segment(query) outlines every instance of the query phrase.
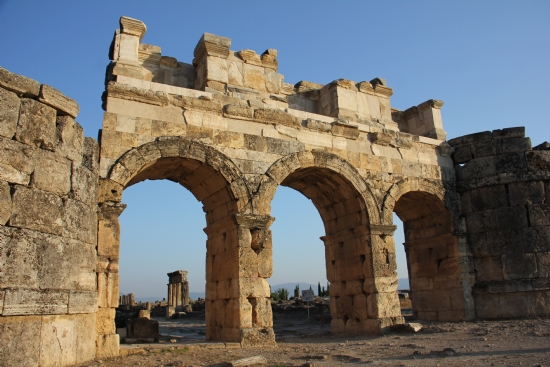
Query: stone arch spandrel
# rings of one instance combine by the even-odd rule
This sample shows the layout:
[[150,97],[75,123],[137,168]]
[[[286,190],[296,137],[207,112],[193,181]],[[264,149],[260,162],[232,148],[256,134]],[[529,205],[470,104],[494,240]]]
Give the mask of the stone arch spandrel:
[[269,214],[271,211],[271,202],[275,195],[276,190],[287,177],[297,170],[311,168],[324,168],[333,172],[349,181],[355,190],[361,197],[364,203],[368,217],[369,223],[380,223],[380,214],[377,201],[367,184],[355,167],[339,156],[319,150],[300,152],[288,155],[273,163],[266,172],[260,183],[259,188],[254,197],[254,211],[258,213]]
[[203,165],[210,168],[226,181],[228,189],[233,197],[239,204],[239,211],[246,212],[250,209],[251,194],[241,172],[232,160],[214,148],[201,142],[182,137],[161,137],[152,142],[144,144],[125,153],[113,166],[109,173],[107,178],[125,188],[146,179],[168,178],[176,182],[174,178],[166,177],[168,169],[175,168],[166,163],[165,172],[157,172],[152,175],[148,169],[162,161],[169,162],[172,158],[175,163],[177,159],[184,159],[196,161],[196,166]]

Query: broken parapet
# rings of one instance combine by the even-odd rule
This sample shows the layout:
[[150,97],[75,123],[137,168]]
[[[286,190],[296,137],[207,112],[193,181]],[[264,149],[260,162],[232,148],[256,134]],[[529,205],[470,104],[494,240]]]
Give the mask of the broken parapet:
[[261,54],[249,49],[231,51],[231,39],[205,32],[194,49],[192,64],[184,63],[172,57],[161,55],[161,47],[140,43],[146,31],[146,25],[138,20],[126,17],[120,17],[120,29],[115,32],[110,52],[111,62],[107,70],[106,82],[114,82],[176,95],[195,96],[190,90],[199,91],[231,97],[235,103],[237,100],[248,101],[248,106],[277,109],[307,118],[321,119],[310,115],[329,116],[329,121],[344,120],[362,125],[362,130],[375,132],[384,129],[441,140],[445,140],[446,134],[443,128],[441,114],[442,101],[430,100],[403,111],[392,108],[390,102],[393,91],[382,77],[367,81],[357,82],[345,79],[337,79],[325,85],[302,80],[294,85],[284,82],[284,75],[279,73],[278,52],[274,49],[268,49]]
[[[79,111],[78,104],[54,88],[0,68],[0,250],[2,254],[0,279],[0,364],[8,366],[69,365],[81,363],[103,355],[96,352],[96,343],[118,355],[118,338],[109,336],[111,327],[114,335],[114,312],[103,313],[98,308],[118,301],[118,293],[112,297],[98,290],[98,273],[101,273],[99,288],[118,276],[117,265],[102,257],[97,265],[97,224],[98,144],[94,139],[84,137],[83,129],[74,119]],[[99,312],[113,324],[96,325],[96,316]]]
[[453,158],[457,174],[457,187],[461,197],[461,215],[466,220],[469,242],[473,253],[475,270],[475,285],[472,292],[475,300],[477,318],[489,319],[536,317],[548,316],[550,312],[550,153],[543,143],[538,150],[531,150],[531,140],[525,136],[525,127],[518,127],[482,132],[449,140],[449,144],[454,147]]

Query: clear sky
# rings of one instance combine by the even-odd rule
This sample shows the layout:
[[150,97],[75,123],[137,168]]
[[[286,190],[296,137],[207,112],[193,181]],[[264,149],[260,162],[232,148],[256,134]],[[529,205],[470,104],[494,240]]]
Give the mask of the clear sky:
[[[534,145],[550,139],[548,112],[550,93],[550,1],[540,1],[326,1],[46,1],[0,0],[0,66],[53,86],[79,102],[82,111],[77,118],[88,136],[96,137],[102,121],[101,99],[109,46],[121,15],[142,19],[149,29],[142,42],[161,46],[163,54],[191,64],[195,45],[204,31],[232,38],[232,50],[252,49],[260,53],[269,48],[278,49],[279,71],[290,84],[305,80],[325,84],[339,77],[359,81],[383,77],[394,91],[391,101],[393,108],[405,109],[431,98],[444,100],[443,121],[449,138],[475,132],[513,126],[524,126]],[[201,292],[204,286],[205,221],[201,206],[188,191],[172,183],[147,181],[126,190],[122,199],[129,207],[122,215],[121,292],[133,292],[139,296],[164,296],[167,272],[179,269],[188,270],[191,290]],[[320,217],[309,200],[291,189],[280,188],[273,203],[274,273],[270,284],[301,281],[314,283],[325,280],[323,243],[318,238],[324,234]],[[406,277],[406,265],[399,260],[399,277]],[[402,236],[396,236],[397,249],[401,249]]]

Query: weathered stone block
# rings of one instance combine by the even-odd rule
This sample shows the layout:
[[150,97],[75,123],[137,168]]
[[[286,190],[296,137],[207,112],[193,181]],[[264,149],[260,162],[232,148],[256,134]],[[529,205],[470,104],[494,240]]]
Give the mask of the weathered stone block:
[[0,283],[2,287],[27,287],[38,288],[39,284],[39,265],[37,249],[37,245],[34,239],[28,234],[33,234],[26,231],[0,226]]
[[525,254],[504,255],[502,259],[503,263],[504,277],[505,280],[522,279],[537,277],[537,270],[536,257],[534,253],[523,253]]
[[57,144],[56,123],[56,113],[55,109],[36,101],[29,99],[22,99],[21,102],[19,120],[16,133],[16,140],[23,143],[50,150],[54,150]]
[[538,274],[539,277],[543,277],[548,278],[550,277],[550,252],[540,252],[535,254],[536,255],[536,259]]
[[82,314],[93,313],[102,309],[98,309],[97,292],[95,291],[90,292],[82,291],[73,291],[75,290],[69,292],[69,299],[68,314]]
[[[396,292],[391,292],[389,293],[377,293],[368,295],[367,301],[369,318],[383,318],[400,316],[401,314],[400,306],[398,297]],[[415,295],[415,303],[416,301],[416,292]]]
[[88,169],[93,172],[98,172],[99,164],[99,146],[96,140],[92,138],[86,137],[84,139],[83,150],[82,165]]
[[71,188],[71,162],[67,159],[47,150],[38,150],[36,153],[36,166],[33,177],[33,187],[45,191],[52,193],[59,196],[66,196],[69,192]]
[[95,358],[96,354],[96,334],[89,331],[94,330],[96,318],[96,313],[91,313],[89,314],[83,314],[75,316],[75,327],[77,363],[81,363],[89,361]]
[[526,208],[528,209],[529,221],[532,226],[550,226],[550,205],[530,205]]
[[82,162],[82,158],[84,141],[84,132],[82,127],[70,116],[57,116],[57,134],[59,139],[59,143],[55,150],[60,153],[78,165]]
[[545,199],[545,194],[544,185],[542,181],[532,181],[528,182],[522,182],[512,183],[508,184],[510,200],[510,205],[515,206],[521,206],[537,204],[542,204]]
[[[93,172],[86,168],[80,165],[72,165],[71,188],[74,199],[83,203],[92,208],[96,206],[98,202],[98,178],[97,173]],[[114,196],[112,192],[110,192],[110,199]]]
[[503,139],[501,148],[503,153],[514,152],[524,152],[528,150],[531,150],[532,147],[530,138],[519,138],[517,139],[510,139],[504,140]]
[[4,304],[3,316],[22,315],[30,315],[65,314],[68,310],[68,301],[69,291],[47,290],[23,289],[19,288],[6,290]]
[[[98,308],[96,316],[96,325],[95,330],[98,335],[104,335],[115,334],[116,330],[115,329],[115,318],[116,308]],[[147,337],[146,335],[142,337]]]
[[525,207],[516,206],[518,207],[514,207],[500,208],[495,210],[498,228],[502,230],[515,229],[523,228],[528,226],[527,211]]
[[95,244],[97,239],[97,224],[96,220],[97,216],[95,210],[83,203],[79,201],[71,199],[66,199],[64,206],[64,220],[63,235],[86,243]]
[[516,293],[506,293],[500,294],[500,309],[502,318],[524,318],[529,316],[529,303],[528,294],[525,292],[520,292]]
[[245,63],[243,66],[243,83],[245,87],[264,92],[266,91],[266,78],[264,68],[257,66]]
[[529,171],[535,172],[546,171],[546,172],[550,171],[550,151],[546,150],[547,151],[529,151],[525,152],[526,165]]
[[62,94],[61,92],[54,88],[42,83],[38,100],[42,102],[53,107],[60,112],[59,115],[68,115],[74,118],[78,115],[79,111],[79,107],[76,101]]
[[476,280],[479,282],[492,281],[496,281],[503,280],[503,269],[500,256],[493,256],[491,257],[474,258],[474,263],[476,274]]
[[24,76],[12,73],[5,69],[0,67],[0,86],[5,89],[6,89],[15,93],[19,96],[28,97],[38,97],[40,90],[40,83]]
[[[11,139],[14,135],[16,131],[19,116],[20,100],[16,94],[6,90],[0,88],[0,135]],[[1,74],[1,68],[0,70],[0,76]]]
[[483,232],[492,231],[497,229],[497,225],[496,216],[494,210],[484,210],[486,211],[476,212],[470,213],[466,215],[466,221],[469,234],[470,233],[476,233]]
[[75,332],[75,318],[68,316],[43,316],[40,337],[40,366],[58,366],[74,364],[77,359],[76,337]]
[[[501,151],[501,141],[496,141],[498,142],[492,141],[494,142],[487,142],[474,144],[470,146],[472,153],[473,157],[477,158],[481,158],[495,155],[498,151],[499,154]],[[461,147],[456,149],[462,149],[467,147]],[[459,163],[456,160],[455,163]]]
[[10,226],[25,228],[58,235],[62,235],[64,228],[64,210],[62,198],[37,189],[28,188],[20,186],[16,186],[15,191],[12,197],[12,215],[9,222]]
[[522,230],[524,249],[525,252],[550,252],[550,226],[539,226],[535,227],[523,228]]
[[494,130],[492,132],[493,139],[498,140],[521,138],[525,137],[525,127],[514,127],[510,128],[506,128],[502,129]]
[[469,200],[471,206],[471,210],[477,212],[486,210],[491,209],[499,208],[507,206],[506,197],[507,197],[505,187],[504,185],[498,185],[492,186],[479,188],[468,192]]
[[470,148],[470,146],[465,146],[463,147],[457,147],[454,152],[453,155],[453,160],[455,164],[461,164],[469,162],[473,157]]
[[40,345],[42,316],[14,316],[12,317],[0,317],[0,354],[2,357],[2,365],[7,367],[34,366],[38,366],[40,362]]
[[474,295],[475,304],[476,310],[476,317],[483,319],[497,319],[501,317],[500,304],[500,298],[499,294],[488,294],[484,293]]
[[495,157],[489,156],[490,157],[472,159],[467,163],[463,166],[457,167],[459,180],[463,180],[477,179],[479,178],[491,176],[496,174],[498,170],[495,166]]
[[9,219],[10,219],[11,215],[12,202],[11,195],[11,189],[8,183],[4,181],[0,181],[0,225],[4,226]]
[[486,132],[482,132],[466,135],[452,139],[448,141],[449,145],[456,148],[457,147],[471,144],[476,143],[485,142],[489,142],[492,140],[493,136],[492,132],[488,131],[484,131]]
[[96,357],[101,359],[108,358],[117,357],[119,354],[119,344],[120,340],[119,335],[115,334],[108,335],[98,335],[96,344],[97,346],[96,353]]
[[11,140],[0,138],[0,179],[4,181],[26,185],[29,183],[30,175],[33,171],[35,166],[35,162],[34,158],[35,154],[35,149],[27,145]]
[[547,317],[550,313],[550,292],[528,292],[529,308],[529,317]]

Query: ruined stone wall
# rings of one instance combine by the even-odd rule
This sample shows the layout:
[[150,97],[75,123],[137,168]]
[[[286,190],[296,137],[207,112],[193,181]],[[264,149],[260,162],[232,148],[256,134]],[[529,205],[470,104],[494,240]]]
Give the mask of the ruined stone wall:
[[98,146],[95,140],[84,137],[82,128],[74,119],[80,110],[77,103],[51,87],[0,68],[0,366],[61,366],[90,360],[96,356],[96,335],[97,289],[95,268],[96,264],[97,220]]
[[530,139],[525,137],[525,128],[520,127],[482,132],[449,140],[449,144],[456,148],[453,157],[457,173],[457,187],[461,197],[461,216],[465,217],[475,268],[475,285],[473,289],[477,317],[484,319],[515,318],[548,316],[550,312],[550,153],[547,144],[531,149]]

